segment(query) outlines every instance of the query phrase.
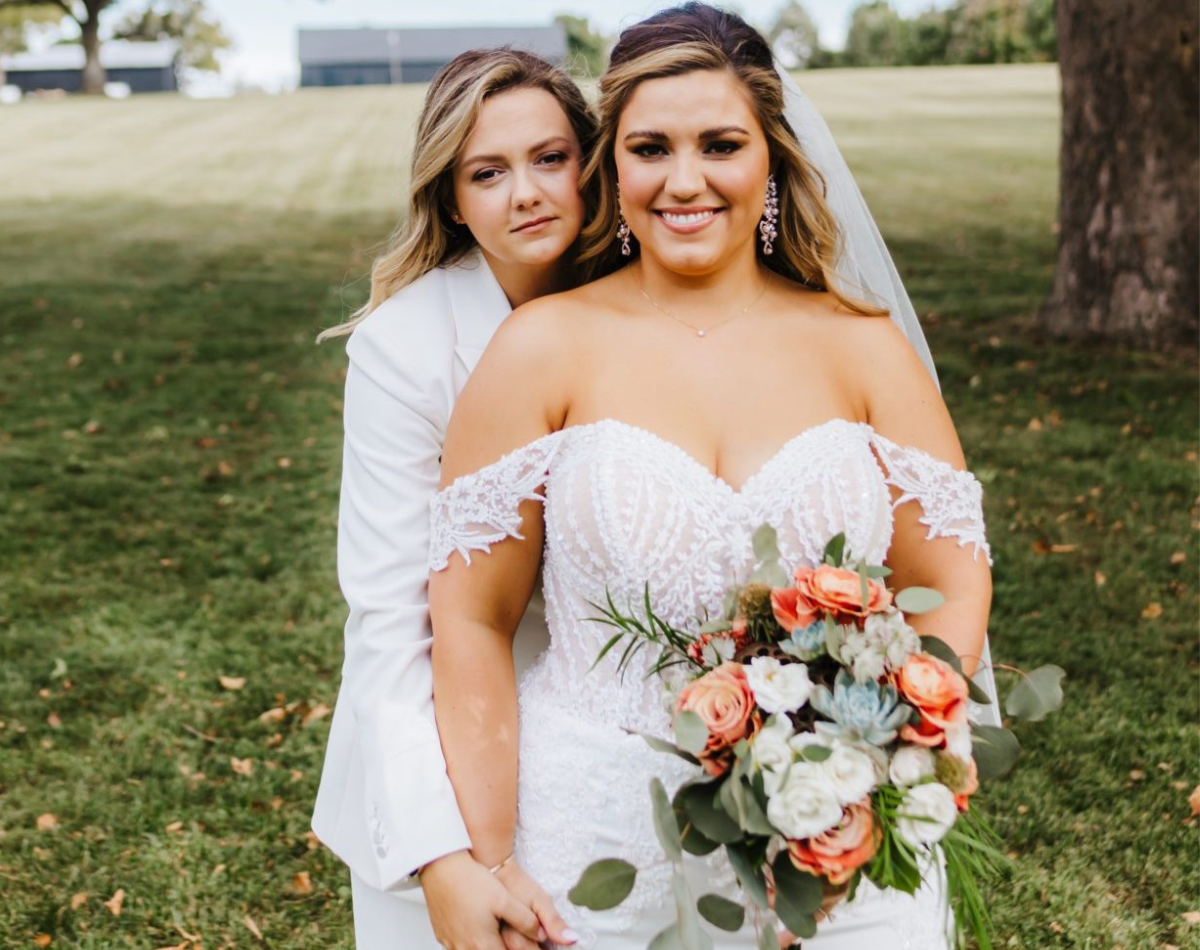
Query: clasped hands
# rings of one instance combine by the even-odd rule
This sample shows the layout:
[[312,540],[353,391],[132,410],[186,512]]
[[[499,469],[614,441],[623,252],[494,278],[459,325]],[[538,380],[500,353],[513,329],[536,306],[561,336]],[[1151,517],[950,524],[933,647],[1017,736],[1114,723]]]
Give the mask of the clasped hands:
[[578,938],[561,917],[547,893],[515,862],[508,862],[493,873],[466,851],[457,851],[430,863],[421,870],[420,879],[425,895],[431,924],[438,942],[448,950],[536,950],[549,944],[572,946]]

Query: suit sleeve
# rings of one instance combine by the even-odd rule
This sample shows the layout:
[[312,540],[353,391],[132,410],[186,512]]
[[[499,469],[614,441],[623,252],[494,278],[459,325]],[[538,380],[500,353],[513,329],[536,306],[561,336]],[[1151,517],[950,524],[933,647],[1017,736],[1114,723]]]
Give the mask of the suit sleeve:
[[384,890],[416,885],[415,869],[450,852],[471,847],[447,773],[434,718],[432,694],[431,635],[427,598],[430,499],[437,493],[442,441],[451,405],[450,384],[380,340],[375,327],[364,326],[351,337],[345,395],[345,443],[338,532],[338,575],[348,607],[341,701],[352,704],[364,773],[364,806],[375,869],[356,869],[366,880],[378,880]]

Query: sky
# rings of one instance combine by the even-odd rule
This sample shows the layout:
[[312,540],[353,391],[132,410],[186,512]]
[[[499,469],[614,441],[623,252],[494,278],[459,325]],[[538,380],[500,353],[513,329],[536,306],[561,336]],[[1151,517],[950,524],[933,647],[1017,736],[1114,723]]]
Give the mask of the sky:
[[[300,27],[382,27],[484,25],[545,25],[559,12],[587,17],[602,32],[611,34],[659,9],[672,5],[676,0],[437,0],[211,0],[208,6],[221,20],[237,47],[226,56],[222,84],[241,82],[275,90],[295,86],[299,70],[296,51],[296,30]],[[838,49],[843,43],[850,12],[861,0],[805,0],[804,4],[817,25],[823,46]],[[767,27],[784,0],[736,0],[732,5],[754,24]],[[892,0],[892,6],[905,15],[936,5],[944,5],[947,0]],[[127,0],[119,6],[136,8],[137,0]]]

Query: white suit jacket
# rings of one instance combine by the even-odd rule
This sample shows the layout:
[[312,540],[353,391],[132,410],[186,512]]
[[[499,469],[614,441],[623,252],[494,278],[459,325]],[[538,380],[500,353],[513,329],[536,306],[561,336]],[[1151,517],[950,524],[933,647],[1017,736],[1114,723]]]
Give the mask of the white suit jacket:
[[[368,884],[382,890],[403,890],[416,885],[415,868],[471,844],[447,774],[435,722],[432,698],[431,637],[427,598],[430,499],[438,489],[443,438],[456,397],[511,305],[478,250],[459,264],[434,270],[388,299],[358,326],[349,339],[344,408],[345,437],[338,533],[338,576],[349,609],[342,679],[312,823],[316,836]],[[519,672],[548,642],[540,589],[518,631],[515,650]]]

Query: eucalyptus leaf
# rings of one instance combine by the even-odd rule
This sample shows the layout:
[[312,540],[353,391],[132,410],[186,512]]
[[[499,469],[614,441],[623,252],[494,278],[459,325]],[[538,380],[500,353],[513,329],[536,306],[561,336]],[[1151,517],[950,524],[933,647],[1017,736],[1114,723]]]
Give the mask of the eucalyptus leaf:
[[719,787],[712,783],[686,785],[676,796],[676,801],[681,804],[692,824],[705,836],[711,840],[726,844],[740,840],[743,833],[735,820],[715,803]]
[[775,911],[785,926],[798,937],[811,937],[816,933],[815,913],[820,910],[823,898],[823,885],[820,878],[798,870],[792,862],[788,853],[785,849],[779,853],[772,865],[773,876],[775,884]]
[[656,751],[675,755],[695,765],[700,765],[699,759],[672,743],[652,735],[631,730],[629,731],[634,734],[639,735],[650,747]]
[[1011,731],[998,727],[979,725],[972,725],[972,754],[978,770],[978,778],[983,782],[1005,775],[1012,769],[1020,754],[1020,743]]
[[651,780],[650,791],[653,809],[652,816],[656,834],[663,849],[669,859],[676,862],[682,860],[682,850],[679,830],[671,804],[661,780],[656,777]]
[[707,743],[709,735],[708,729],[701,717],[692,711],[682,711],[676,715],[673,723],[676,741],[679,747],[686,752],[696,755],[703,751]]
[[737,822],[741,829],[752,834],[771,835],[776,831],[768,820],[765,812],[757,801],[752,791],[740,778],[731,777],[722,784],[718,799],[722,807]]
[[698,628],[698,633],[703,634],[709,634],[725,632],[732,629],[732,625],[730,621],[723,618],[718,618],[705,623]]
[[672,886],[680,934],[684,947],[688,950],[713,950],[713,942],[711,937],[703,928],[682,868],[676,865],[672,880]]
[[646,950],[690,950],[690,948],[685,948],[679,928],[678,923],[673,923],[653,937]]
[[826,614],[824,622],[825,626],[825,641],[826,651],[832,659],[840,663],[841,659],[840,651],[841,641],[837,625],[830,614]]
[[813,762],[822,762],[829,758],[832,754],[832,750],[828,747],[816,744],[801,746],[800,753],[801,758]]
[[776,561],[767,561],[757,567],[750,577],[750,582],[762,584],[775,588],[788,586],[790,579],[783,567]]
[[885,566],[879,565],[868,565],[865,569],[868,576],[874,579],[881,579],[889,576],[893,573],[891,569]]
[[943,640],[935,636],[924,636],[919,639],[923,651],[947,663],[958,672],[962,673],[961,660],[955,651]]
[[967,681],[969,699],[973,702],[980,705],[992,705],[992,698],[974,679],[968,678]]
[[764,523],[752,534],[752,542],[755,559],[759,562],[777,561],[781,558],[776,530],[770,524]]
[[843,562],[845,549],[846,539],[844,533],[838,533],[832,537],[826,546],[823,556],[824,563],[836,566],[841,566]]
[[637,869],[631,864],[620,859],[604,859],[593,863],[586,868],[578,881],[568,894],[568,898],[573,904],[593,910],[607,910],[619,905],[631,892],[636,881]]
[[766,885],[762,872],[758,869],[744,846],[736,844],[728,844],[725,849],[729,862],[748,897],[762,910],[769,909]]
[[1061,707],[1063,700],[1063,692],[1061,683],[1066,674],[1062,668],[1055,665],[1045,665],[1034,670],[1023,677],[1008,695],[1005,706],[1006,711],[1009,715],[1029,721],[1037,721]]
[[914,586],[903,589],[897,594],[894,601],[897,608],[907,614],[919,614],[929,612],[941,606],[946,600],[940,592],[930,588]]
[[758,950],[779,950],[779,939],[775,927],[769,923],[765,923],[760,929],[758,936]]
[[741,905],[719,895],[713,894],[706,894],[699,898],[697,905],[697,909],[704,919],[719,929],[729,932],[736,932],[742,927],[745,917],[745,908]]

